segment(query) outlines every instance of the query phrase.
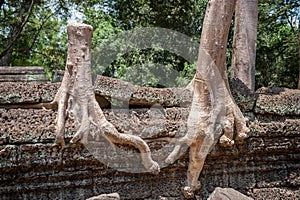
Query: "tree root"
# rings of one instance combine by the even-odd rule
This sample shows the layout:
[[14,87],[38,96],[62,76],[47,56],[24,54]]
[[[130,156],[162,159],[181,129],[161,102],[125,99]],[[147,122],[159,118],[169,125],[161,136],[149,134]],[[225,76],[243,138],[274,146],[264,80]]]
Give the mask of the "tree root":
[[[173,138],[168,141],[176,144],[174,149],[166,159],[165,162],[172,163],[177,160],[183,147],[189,146],[189,162],[187,176],[187,185],[183,189],[184,198],[193,198],[195,193],[200,187],[199,181],[198,180],[206,158],[211,149],[218,141],[221,145],[226,147],[231,146],[236,142],[234,141],[241,142],[246,138],[247,138],[250,131],[246,124],[247,120],[243,116],[241,112],[229,93],[225,91],[226,101],[220,107],[212,106],[212,101],[206,82],[195,79],[192,82],[194,95],[187,123],[187,134],[181,138]],[[220,119],[218,123],[218,118]]]
[[158,164],[152,160],[150,148],[144,140],[137,136],[127,134],[119,133],[111,123],[107,121],[101,109],[96,100],[92,84],[90,56],[90,44],[92,33],[92,27],[88,25],[75,23],[70,23],[67,28],[68,32],[69,41],[67,62],[65,72],[62,83],[52,103],[54,104],[58,104],[57,125],[57,131],[55,144],[63,148],[65,147],[64,136],[65,122],[66,118],[72,116],[74,120],[77,131],[70,142],[74,143],[80,140],[82,143],[87,144],[89,133],[91,129],[91,124],[97,127],[102,136],[104,136],[110,143],[127,144],[136,147],[140,152],[144,167],[150,172],[156,174],[158,173],[160,169]]
[[[80,141],[85,144],[89,142],[88,137],[92,125],[96,127],[100,134],[112,144],[126,144],[134,146],[140,151],[143,164],[148,171],[157,175],[160,169],[158,164],[152,160],[150,148],[144,140],[137,136],[129,134],[121,133],[106,119],[101,109],[96,100],[92,84],[91,74],[90,51],[90,43],[92,32],[92,27],[83,24],[71,23],[68,27],[69,42],[67,63],[63,80],[52,104],[58,104],[56,144],[64,148],[65,144],[64,137],[65,121],[67,117],[73,116],[77,131],[71,140],[71,144]],[[195,77],[188,88],[193,91],[193,98],[189,115],[187,122],[187,134],[181,138],[171,138],[167,141],[175,144],[175,148],[165,160],[166,163],[172,163],[177,160],[183,147],[190,147],[189,156],[190,160],[187,175],[187,186],[183,188],[183,193],[186,198],[192,198],[194,194],[200,187],[198,180],[206,158],[213,146],[218,142],[222,145],[228,147],[233,145],[237,142],[241,142],[248,137],[249,131],[246,125],[247,121],[235,103],[225,83],[214,82],[212,74],[207,77],[212,78],[208,82]],[[223,92],[223,96],[217,96]],[[216,102],[213,98],[218,99]]]
[[237,105],[234,102],[231,96],[229,96],[226,105],[226,117],[223,128],[223,135],[220,137],[219,142],[222,146],[226,147],[230,147],[234,145],[236,140],[237,143],[241,143],[248,137],[250,130],[247,126],[247,123],[248,119],[244,117]]

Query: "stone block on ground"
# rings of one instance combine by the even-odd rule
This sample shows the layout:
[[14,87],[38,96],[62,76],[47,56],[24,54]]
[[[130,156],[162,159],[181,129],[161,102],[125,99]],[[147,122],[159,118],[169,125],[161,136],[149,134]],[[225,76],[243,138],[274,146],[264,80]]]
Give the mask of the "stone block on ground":
[[92,197],[87,199],[88,200],[120,200],[120,195],[117,193],[112,193],[110,194],[100,194],[102,195]]
[[247,196],[231,188],[223,188],[217,187],[209,197],[208,200],[253,200],[253,198]]

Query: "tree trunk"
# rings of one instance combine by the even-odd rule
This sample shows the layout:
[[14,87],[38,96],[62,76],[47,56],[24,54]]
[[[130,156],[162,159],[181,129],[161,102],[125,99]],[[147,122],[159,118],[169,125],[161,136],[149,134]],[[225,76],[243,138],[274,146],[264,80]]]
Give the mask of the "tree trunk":
[[201,37],[197,67],[196,73],[194,78],[188,87],[193,91],[193,98],[191,108],[187,122],[187,132],[185,136],[175,141],[176,145],[173,151],[165,161],[171,163],[175,161],[181,148],[186,144],[190,146],[189,163],[187,175],[187,186],[183,188],[183,193],[186,198],[193,198],[194,194],[200,187],[198,179],[204,164],[207,155],[218,140],[224,146],[231,147],[234,143],[234,139],[239,142],[248,137],[249,130],[246,125],[246,120],[232,98],[229,87],[226,68],[226,49],[230,25],[235,5],[235,0],[210,0],[207,7]]
[[53,102],[58,104],[57,126],[56,145],[61,146],[63,149],[65,145],[64,138],[65,120],[68,116],[72,116],[75,123],[75,127],[77,131],[70,143],[76,142],[80,139],[83,144],[88,144],[88,136],[92,126],[97,128],[99,134],[103,136],[111,143],[127,144],[136,147],[141,153],[141,157],[144,166],[148,172],[155,173],[159,173],[159,167],[157,163],[152,160],[150,149],[145,141],[140,138],[141,137],[123,133],[119,133],[111,123],[107,121],[101,109],[96,100],[92,84],[91,69],[91,52],[90,54],[92,31],[92,27],[88,25],[75,23],[71,23],[67,25],[68,37],[68,55],[63,80]]
[[9,49],[9,50],[5,52],[5,54],[1,57],[0,58],[0,66],[11,66],[12,60],[11,62],[12,54],[12,49]]
[[235,10],[235,16],[234,33],[233,44],[232,67],[232,78],[239,78],[251,91],[255,91],[255,71],[256,49],[257,32],[258,18],[258,0],[237,0]]
[[0,66],[11,66],[11,61],[13,49],[13,47],[21,35],[22,32],[25,26],[28,22],[33,10],[33,7],[35,2],[36,1],[32,0],[30,1],[26,1],[22,2],[22,5],[17,16],[20,20],[15,20],[12,27],[10,27],[10,31],[9,36],[4,42],[3,46],[0,53]]

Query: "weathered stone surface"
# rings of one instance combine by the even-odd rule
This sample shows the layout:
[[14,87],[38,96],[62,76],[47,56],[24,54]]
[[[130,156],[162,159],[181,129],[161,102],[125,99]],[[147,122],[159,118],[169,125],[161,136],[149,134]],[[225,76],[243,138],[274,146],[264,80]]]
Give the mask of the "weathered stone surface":
[[252,197],[257,200],[263,200],[267,199],[278,200],[293,200],[300,199],[300,189],[295,188],[295,189],[282,188],[278,188],[274,187],[276,188],[266,188],[254,189]]
[[53,99],[59,87],[60,83],[51,83],[29,82],[5,82],[1,83],[0,81],[0,105],[7,104],[31,104],[40,103],[51,102]]
[[[51,109],[30,109],[36,103],[51,102],[60,83],[0,83],[0,98],[2,102],[0,112],[0,199],[85,199],[100,194],[106,194],[117,191],[123,199],[161,199],[166,198],[172,200],[183,199],[181,189],[185,184],[188,156],[186,152],[172,165],[163,164],[164,156],[174,147],[159,139],[166,137],[174,137],[183,135],[186,130],[186,121],[190,108],[166,106],[147,106],[140,108],[124,105],[114,105],[109,109],[104,109],[105,115],[109,121],[113,123],[120,132],[128,132],[146,139],[153,153],[153,158],[158,161],[163,168],[159,175],[127,173],[119,171],[114,168],[142,167],[137,154],[132,154],[135,150],[126,146],[118,146],[118,151],[130,152],[125,156],[114,153],[104,139],[97,140],[91,135],[90,140],[98,145],[93,149],[83,144],[68,144],[74,133],[72,120],[68,120],[66,126],[66,137],[67,147],[62,151],[53,146],[55,135],[55,123],[56,111]],[[224,148],[217,145],[208,156],[199,180],[201,187],[196,195],[198,199],[205,199],[214,191],[216,187],[233,188],[255,199],[299,199],[300,175],[300,115],[293,111],[288,115],[271,114],[269,109],[262,113],[251,113],[251,105],[244,101],[244,109],[248,110],[253,119],[250,123],[251,134],[244,144],[237,144],[232,148]],[[164,96],[170,94],[150,89],[147,93],[153,93]],[[268,93],[258,95],[265,95],[265,103],[276,95]],[[283,98],[295,96],[292,91]],[[147,94],[136,93],[141,96],[146,95],[144,99],[148,101]],[[23,105],[22,109],[11,109],[20,105]],[[6,97],[14,93],[13,99]],[[111,154],[102,154],[109,151]],[[162,98],[165,103],[167,99]],[[139,86],[140,91],[144,90]]]
[[[181,106],[185,107],[189,105],[191,98],[191,96],[188,91],[181,88],[161,88],[163,89],[141,87],[135,86],[127,82],[98,75],[95,84],[95,92],[102,107],[109,107],[110,105],[103,97],[116,99],[127,102],[129,105],[136,106],[151,106],[155,104],[158,104],[169,107],[176,106]],[[238,79],[231,79],[230,84],[232,89],[232,93],[235,99],[242,111],[247,112],[252,111],[255,103],[255,112],[259,114],[274,114],[283,116],[286,115],[300,115],[300,94],[299,90],[294,90],[283,88],[272,87],[270,88],[262,88],[255,94],[251,93]],[[52,101],[60,83],[21,82],[4,82],[0,84],[0,104],[22,104],[47,103]]]
[[[130,132],[145,138],[155,138],[169,136],[173,137],[183,135],[186,130],[185,122],[188,115],[188,108],[168,108],[164,109],[159,107],[158,108],[144,109],[104,109],[104,113],[107,119],[114,124],[118,131],[123,132]],[[0,129],[1,133],[0,138],[0,144],[7,143],[12,144],[17,143],[44,142],[51,141],[55,138],[55,125],[56,111],[51,109],[0,109]],[[68,119],[66,125],[66,138],[68,139],[74,132],[74,125],[71,119]]]
[[[167,107],[188,107],[191,101],[191,95],[189,91],[183,88],[157,88],[141,87],[133,85],[131,83],[120,80],[102,76],[97,76],[95,83],[95,92],[97,100],[102,108],[109,108],[110,106],[108,99],[113,99],[121,101],[129,106],[144,106],[149,107],[158,104]],[[0,82],[0,106],[5,107],[1,104],[9,105],[10,104],[17,104],[21,107],[25,104],[29,104],[48,103],[52,101],[61,83],[24,82]],[[250,93],[249,89],[245,86],[237,79],[233,79],[229,82],[232,88],[232,93],[240,108],[245,112],[252,111],[256,98],[257,98],[255,94]],[[41,105],[36,108],[41,108],[42,106],[47,107],[47,105]]]
[[[110,109],[104,109],[105,116],[109,121],[113,123],[120,132],[131,132],[145,138],[155,138],[169,136],[173,137],[183,135],[186,130],[186,121],[188,116],[189,110],[188,108],[171,108],[153,107],[150,109],[141,108],[131,109],[124,109],[120,108]],[[0,109],[0,129],[2,134],[11,137],[10,142],[14,143],[13,141],[20,142],[20,138],[30,138],[23,141],[26,142],[33,140],[39,142],[43,142],[46,138],[54,139],[56,110],[47,109]],[[250,123],[251,133],[251,138],[255,139],[259,137],[269,138],[298,137],[300,132],[300,119],[288,119],[284,121],[272,121],[268,123],[266,122],[255,121]],[[67,132],[72,132],[73,125],[71,119],[66,124]]]
[[253,198],[247,196],[231,188],[223,188],[217,187],[214,191],[209,197],[208,200],[253,200]]
[[256,93],[251,92],[247,86],[240,80],[236,78],[231,78],[230,80],[229,78],[229,83],[231,90],[231,92],[240,109],[244,112],[249,112],[253,111],[255,104],[256,100],[258,96]]
[[[176,106],[186,107],[190,104],[192,97],[189,91],[183,88],[158,88],[142,87],[136,86],[130,83],[120,80],[106,77],[102,76],[97,76],[95,83],[95,93],[101,96],[112,98],[127,102],[131,105],[136,106],[151,106],[155,104],[160,104],[161,106],[165,106],[169,107]],[[252,111],[257,97],[256,93],[251,93],[249,89],[238,79],[230,79],[230,86],[232,90],[232,93],[237,103],[241,109],[245,112]]]
[[[49,83],[33,82],[0,82],[0,108],[38,108],[40,109],[44,107],[49,108],[53,108],[49,104],[54,98],[57,91],[61,83],[53,83],[47,82]],[[96,96],[96,98],[102,108],[107,108],[111,107],[110,101],[101,96]]]
[[0,138],[0,144],[28,143],[41,142],[45,142],[54,139],[55,125],[55,120],[56,114],[53,110],[31,109],[11,109],[7,110],[3,109],[0,109],[0,129],[1,133]]
[[49,81],[49,80],[46,75],[46,73],[43,67],[31,67],[33,66],[27,67],[11,67],[1,66],[0,69],[0,82],[13,82],[36,81],[45,82]]
[[295,90],[284,88],[275,87],[272,87],[268,88],[261,88],[256,92],[260,95],[259,96],[256,103],[255,110],[256,113],[265,114],[274,114],[283,116],[284,115],[299,115],[300,113],[300,90]]
[[[191,95],[187,89],[181,88],[158,88],[140,87],[132,84],[128,82],[117,79],[101,76],[97,76],[94,84],[95,86],[95,91],[96,95],[104,97],[118,100],[123,101],[132,106],[151,106],[157,104],[168,107],[177,106],[185,107],[189,105],[191,100]],[[252,111],[256,98],[255,94],[250,93],[249,89],[241,82],[237,79],[231,79],[230,84],[233,88],[233,92],[234,96],[240,107],[244,111]]]
[[192,96],[189,91],[183,88],[158,88],[142,87],[136,86],[128,82],[117,79],[110,78],[102,76],[97,76],[94,86],[95,86],[95,93],[101,96],[107,97],[124,101],[131,105],[138,106],[151,106],[155,104],[158,104],[162,106],[186,106],[190,104]]
[[256,121],[252,122],[250,126],[252,131],[252,136],[254,136],[254,137],[258,135],[262,137],[277,137],[281,135],[285,137],[289,137],[298,136],[300,131],[300,120],[299,118],[297,119],[286,119],[283,121],[275,121],[275,120],[267,122]]
[[[36,198],[43,197],[48,198],[52,197],[57,198],[61,196],[74,198],[75,195],[79,195],[77,199],[81,199],[79,194],[85,198],[101,193],[108,193],[112,191],[118,191],[124,199],[157,199],[161,196],[176,199],[181,199],[181,188],[184,184],[188,155],[184,154],[181,158],[172,165],[165,167],[158,176],[143,174],[132,174],[120,172],[106,166],[125,167],[142,166],[130,152],[125,158],[115,154],[103,163],[103,159],[96,156],[82,145],[77,144],[68,146],[64,151],[60,151],[52,146],[54,139],[54,133],[55,111],[51,110],[21,109],[12,109],[6,110],[2,109],[0,120],[1,139],[0,152],[0,172],[1,176],[0,195],[2,199],[21,198],[29,197]],[[199,192],[199,196],[206,197],[217,187],[232,187],[242,192],[252,194],[252,188],[292,187],[300,187],[299,177],[300,167],[299,161],[300,133],[296,128],[300,126],[300,119],[294,119],[283,122],[272,122],[268,123],[256,121],[250,125],[252,132],[250,137],[244,144],[238,145],[231,149],[227,149],[217,146],[209,155],[205,164],[200,180],[202,186]],[[188,109],[176,107],[156,110],[142,109],[135,109],[127,110],[121,109],[105,110],[106,117],[121,131],[130,131],[145,138],[157,138],[169,136],[173,134],[184,133]],[[163,160],[163,155],[167,154],[172,147],[158,141],[148,141],[152,150],[164,149],[153,153],[154,160]],[[67,121],[66,138],[67,142],[74,133],[71,121]],[[105,144],[99,148],[99,152],[107,152],[109,147]],[[162,119],[166,119],[166,123],[161,123]]]

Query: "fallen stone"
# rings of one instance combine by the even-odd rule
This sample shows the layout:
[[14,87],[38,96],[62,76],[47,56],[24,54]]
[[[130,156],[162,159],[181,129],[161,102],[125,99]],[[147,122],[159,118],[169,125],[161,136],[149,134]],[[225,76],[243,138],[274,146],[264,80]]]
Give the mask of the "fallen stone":
[[231,188],[223,188],[217,187],[209,197],[208,200],[253,200],[253,198],[247,196]]
[[109,194],[103,194],[96,196],[86,199],[87,200],[120,200],[120,197],[118,193],[113,193]]

